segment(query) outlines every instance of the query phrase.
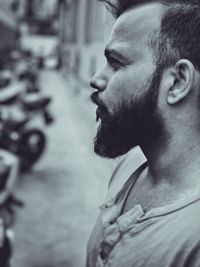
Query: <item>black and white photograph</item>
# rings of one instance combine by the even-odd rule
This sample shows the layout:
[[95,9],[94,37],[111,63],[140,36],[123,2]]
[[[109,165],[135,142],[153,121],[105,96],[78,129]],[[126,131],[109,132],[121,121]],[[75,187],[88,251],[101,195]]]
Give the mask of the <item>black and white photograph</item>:
[[0,0],[0,267],[200,267],[200,0]]

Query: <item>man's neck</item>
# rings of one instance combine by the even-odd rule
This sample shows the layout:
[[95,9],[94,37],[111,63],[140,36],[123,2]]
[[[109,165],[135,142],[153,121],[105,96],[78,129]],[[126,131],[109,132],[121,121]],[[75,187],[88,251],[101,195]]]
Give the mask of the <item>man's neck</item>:
[[194,137],[188,136],[188,138],[181,137],[167,140],[164,142],[160,140],[150,146],[142,147],[143,152],[148,160],[148,168],[149,166],[148,174],[148,178],[152,180],[152,184],[156,184],[167,183],[172,186],[177,185],[179,186],[180,190],[186,188],[191,188],[199,185],[200,177],[200,140],[199,136]]

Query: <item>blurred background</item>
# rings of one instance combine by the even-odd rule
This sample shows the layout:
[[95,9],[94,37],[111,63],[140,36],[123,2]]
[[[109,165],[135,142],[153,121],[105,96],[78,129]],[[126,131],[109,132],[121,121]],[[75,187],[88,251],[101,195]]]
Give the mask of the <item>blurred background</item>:
[[85,265],[86,244],[100,205],[104,197],[108,181],[117,161],[101,159],[93,153],[93,139],[96,132],[95,107],[90,101],[91,88],[89,86],[89,80],[98,68],[104,64],[103,50],[106,37],[112,24],[112,20],[107,13],[102,3],[92,0],[0,0],[0,153],[0,215],[5,226],[5,240],[9,240],[6,247],[1,241],[0,246],[4,250],[3,255],[8,255],[12,267],[80,267]]

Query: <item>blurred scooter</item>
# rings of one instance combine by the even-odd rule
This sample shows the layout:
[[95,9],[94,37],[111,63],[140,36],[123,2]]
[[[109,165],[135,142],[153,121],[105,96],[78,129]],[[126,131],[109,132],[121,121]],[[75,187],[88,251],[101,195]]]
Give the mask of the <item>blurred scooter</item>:
[[16,181],[18,177],[18,158],[10,152],[0,149],[0,267],[10,267],[10,261],[12,254],[12,245],[14,237],[14,233],[12,229],[13,224],[15,220],[15,206],[21,207],[24,205],[22,201],[17,198],[14,194],[14,186]]
[[50,97],[46,96],[41,92],[36,92],[28,93],[17,83],[11,81],[8,86],[3,86],[3,81],[0,90],[0,147],[13,153],[19,157],[20,167],[20,171],[27,171],[38,161],[40,157],[43,153],[46,145],[46,136],[44,130],[37,127],[30,126],[31,122],[37,117],[35,116],[41,117],[44,124],[49,125],[53,122],[53,118],[51,114],[48,109],[51,99]]
[[[53,122],[53,118],[49,112],[48,107],[52,98],[36,93],[34,94],[28,94],[21,97],[18,104],[15,108],[11,109],[7,107],[2,107],[1,111],[1,123],[2,127],[0,139],[0,147],[5,149],[13,153],[19,157],[20,167],[20,171],[26,171],[30,169],[39,159],[43,153],[46,145],[46,136],[44,131],[38,127],[34,127],[29,125],[29,124],[36,116],[40,116],[45,124],[45,125],[49,125]],[[18,111],[22,116],[16,116]]]
[[5,225],[3,220],[0,217],[0,266],[3,267],[10,267],[10,262],[12,255],[12,242],[9,236],[9,231]]

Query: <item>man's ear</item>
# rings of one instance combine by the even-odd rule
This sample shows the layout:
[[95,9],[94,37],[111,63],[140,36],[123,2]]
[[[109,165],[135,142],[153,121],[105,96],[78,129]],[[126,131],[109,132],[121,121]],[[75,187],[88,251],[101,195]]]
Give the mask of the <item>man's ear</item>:
[[185,59],[180,59],[175,65],[171,71],[171,73],[173,76],[173,84],[169,89],[167,96],[167,103],[171,105],[175,104],[180,101],[184,99],[191,91],[194,85],[195,81],[195,70],[194,66],[189,60]]

